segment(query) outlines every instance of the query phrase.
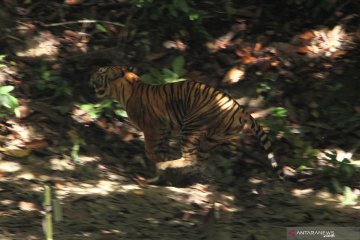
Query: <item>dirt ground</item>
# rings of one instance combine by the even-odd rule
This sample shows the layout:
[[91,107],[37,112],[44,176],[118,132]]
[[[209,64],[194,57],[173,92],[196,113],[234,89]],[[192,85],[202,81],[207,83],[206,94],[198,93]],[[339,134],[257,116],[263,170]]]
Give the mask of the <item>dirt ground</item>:
[[[356,0],[337,7],[337,13],[326,18],[323,24],[306,20],[306,13],[292,16],[289,12],[279,14],[261,0],[255,7],[246,0],[238,18],[216,20],[212,19],[205,23],[212,38],[195,38],[190,34],[183,39],[171,36],[158,42],[148,42],[152,33],[149,29],[133,29],[130,19],[126,28],[122,24],[131,11],[127,1],[96,2],[68,1],[6,1],[0,2],[0,55],[6,55],[0,66],[0,85],[16,85],[14,95],[19,99],[21,118],[11,117],[0,121],[0,240],[29,240],[44,239],[43,227],[44,211],[43,200],[45,184],[52,187],[62,208],[63,221],[54,222],[54,239],[64,240],[89,239],[109,240],[116,239],[218,239],[271,240],[286,239],[286,226],[360,226],[360,206],[355,197],[352,202],[341,192],[334,193],[330,176],[316,171],[325,161],[324,154],[330,150],[353,160],[358,172],[346,184],[356,197],[360,197],[359,157],[360,140],[359,55],[358,42],[360,38]],[[241,103],[259,120],[270,119],[270,123],[263,121],[274,134],[274,147],[287,174],[286,180],[280,180],[260,162],[265,156],[256,140],[246,132],[239,147],[237,160],[229,163],[224,147],[217,150],[204,165],[215,178],[210,182],[202,182],[191,176],[187,184],[170,183],[163,185],[146,184],[142,179],[149,176],[144,153],[143,134],[108,109],[96,119],[79,106],[97,102],[88,86],[89,75],[99,66],[113,64],[132,65],[140,75],[152,67],[163,68],[177,55],[185,56],[188,72],[186,78],[222,88]],[[278,106],[286,108],[287,114],[283,122],[272,116],[269,109]],[[310,170],[300,171],[300,167],[310,162],[316,162]],[[86,23],[83,19],[106,19],[101,22]],[[278,137],[287,133],[290,137]],[[262,9],[262,14],[253,9]],[[283,131],[284,124],[289,133]]]

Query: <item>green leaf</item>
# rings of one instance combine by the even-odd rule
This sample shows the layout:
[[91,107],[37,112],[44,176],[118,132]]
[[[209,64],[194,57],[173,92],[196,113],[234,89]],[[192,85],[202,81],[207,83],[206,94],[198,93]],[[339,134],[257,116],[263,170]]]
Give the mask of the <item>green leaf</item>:
[[8,96],[4,95],[0,95],[0,106],[3,106],[9,109],[11,108],[11,105],[10,105]]
[[286,117],[288,111],[287,110],[287,109],[280,107],[276,107],[272,108],[269,110],[272,115],[279,118]]
[[346,186],[345,186],[343,191],[344,199],[343,198],[342,204],[346,206],[351,205],[356,205],[357,203],[358,198],[356,194],[353,193],[350,187]]
[[18,107],[14,109],[14,113],[17,118],[20,118],[21,116],[21,114],[19,108]]
[[177,17],[178,15],[178,14],[174,7],[173,6],[169,6],[168,9],[170,13],[173,17]]
[[331,178],[331,183],[336,192],[339,192],[337,193],[341,192],[342,186],[342,185],[338,179],[334,177]]
[[5,54],[0,54],[0,61],[3,61],[6,56]]
[[185,64],[185,60],[183,56],[180,56],[176,57],[172,63],[172,67],[173,71],[179,75],[179,76],[183,76],[185,73],[186,72],[184,68]]
[[127,118],[128,117],[127,112],[123,109],[117,109],[116,111],[115,109],[115,114],[118,116],[125,118]]
[[356,170],[354,166],[350,164],[342,162],[341,161],[339,172],[343,178],[347,180],[351,179],[351,178],[356,172]]
[[182,11],[186,13],[190,12],[189,11],[189,7],[186,1],[184,0],[173,0],[173,4]]
[[167,77],[170,77],[175,75],[173,74],[177,74],[176,73],[167,68],[164,68],[163,71],[163,75]]
[[83,111],[88,111],[94,109],[94,104],[82,104],[81,106],[80,104],[80,109],[85,110]]
[[148,84],[154,84],[155,81],[153,76],[151,74],[147,73],[142,75],[141,74],[140,78],[142,81]]
[[100,32],[104,32],[105,33],[109,31],[101,24],[99,23],[96,23],[96,29],[100,31]]
[[156,78],[160,77],[161,75],[161,73],[158,69],[154,68],[150,68],[150,70],[149,70],[151,75]]
[[10,92],[14,90],[14,86],[9,85],[7,86],[1,86],[0,89],[0,94],[5,94]]
[[200,18],[200,14],[195,12],[193,12],[189,14],[189,20],[193,21],[199,19]]
[[14,96],[10,95],[6,96],[8,97],[9,103],[11,108],[14,108],[18,107],[18,101]]

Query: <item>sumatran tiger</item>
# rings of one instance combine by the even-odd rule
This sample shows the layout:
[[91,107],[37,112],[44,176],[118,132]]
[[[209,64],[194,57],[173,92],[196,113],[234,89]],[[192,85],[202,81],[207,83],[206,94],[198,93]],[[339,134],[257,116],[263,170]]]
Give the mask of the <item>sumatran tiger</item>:
[[[101,67],[91,76],[90,84],[95,90],[97,97],[109,96],[119,101],[126,111],[129,119],[136,127],[143,131],[145,140],[145,152],[148,159],[154,164],[159,171],[169,168],[178,168],[196,165],[202,153],[207,153],[219,144],[233,141],[239,138],[239,134],[245,125],[248,125],[259,139],[267,153],[271,166],[278,171],[278,166],[271,148],[271,144],[266,134],[252,116],[245,111],[236,101],[227,94],[205,84],[193,81],[185,81],[161,85],[148,85],[141,81],[137,75],[119,66]],[[157,153],[156,149],[161,149],[165,138],[174,135],[180,135],[182,157],[176,160],[166,161],[163,156]]]

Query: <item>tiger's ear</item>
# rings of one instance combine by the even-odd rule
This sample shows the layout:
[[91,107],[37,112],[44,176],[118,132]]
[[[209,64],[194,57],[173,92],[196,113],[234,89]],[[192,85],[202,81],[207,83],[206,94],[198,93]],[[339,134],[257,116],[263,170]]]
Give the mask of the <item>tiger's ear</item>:
[[139,80],[139,76],[138,75],[134,73],[134,70],[133,72],[134,67],[127,67],[125,71],[124,70],[125,74],[125,79],[129,81],[130,82],[136,81]]
[[114,66],[116,67],[112,67],[108,70],[107,75],[109,81],[113,81],[120,78],[124,77],[125,73],[125,69],[123,69],[123,68],[119,66]]
[[125,75],[125,79],[129,81],[130,82],[136,81],[139,80],[139,76],[132,72],[126,72]]

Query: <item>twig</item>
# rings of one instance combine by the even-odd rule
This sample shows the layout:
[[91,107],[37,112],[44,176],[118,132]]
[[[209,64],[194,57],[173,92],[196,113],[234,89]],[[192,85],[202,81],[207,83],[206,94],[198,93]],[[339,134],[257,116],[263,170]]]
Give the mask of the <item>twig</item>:
[[102,20],[98,20],[82,19],[84,20],[69,21],[65,22],[53,23],[47,24],[39,21],[35,21],[35,22],[44,27],[56,27],[60,26],[76,24],[89,23],[101,23],[114,25],[122,27],[126,26],[125,25],[121,23],[114,22]]

